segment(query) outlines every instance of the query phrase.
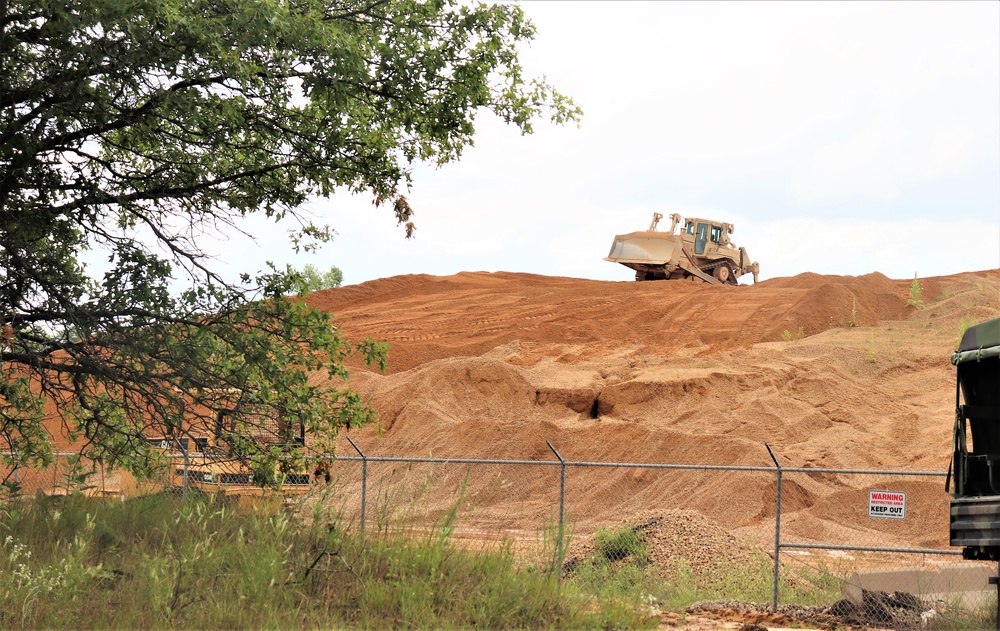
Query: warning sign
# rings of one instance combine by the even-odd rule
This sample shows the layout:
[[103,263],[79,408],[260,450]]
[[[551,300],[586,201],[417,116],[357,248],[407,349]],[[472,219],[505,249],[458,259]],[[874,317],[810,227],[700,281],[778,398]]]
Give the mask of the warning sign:
[[902,492],[879,490],[869,490],[868,517],[880,518],[904,519],[906,511],[906,494]]

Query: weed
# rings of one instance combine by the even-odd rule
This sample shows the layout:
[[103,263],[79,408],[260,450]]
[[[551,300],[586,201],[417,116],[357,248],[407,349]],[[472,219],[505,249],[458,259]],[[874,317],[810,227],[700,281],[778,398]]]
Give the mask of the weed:
[[859,327],[859,322],[857,316],[857,305],[856,298],[853,298],[851,311],[850,315],[849,326],[852,327]]
[[595,549],[599,559],[603,561],[613,562],[630,558],[636,563],[642,565],[648,564],[649,559],[645,544],[637,528],[627,527],[614,531],[610,531],[600,527],[596,533],[594,539]]
[[[378,480],[379,489],[373,502],[369,505],[369,509],[375,516],[374,520],[377,532],[389,532],[395,525],[416,519],[417,515],[423,514],[427,496],[435,487],[447,482],[447,475],[441,474],[437,465],[430,465],[425,468],[410,464],[398,470],[394,469]],[[421,477],[418,472],[426,470],[426,474]]]
[[786,342],[787,342],[791,341],[792,337],[791,331],[790,333],[787,329],[783,331],[782,335],[782,339]]
[[926,617],[927,627],[933,629],[996,629],[996,610],[992,604],[984,606],[981,602],[980,606],[971,608],[959,597],[952,596],[935,604],[934,615]]
[[865,358],[868,363],[876,363],[877,359],[877,350],[875,336],[874,332],[872,332],[862,348],[866,351]]
[[562,573],[567,551],[572,537],[567,534],[565,522],[561,523],[551,515],[543,525],[542,536],[544,555],[548,560],[548,575],[552,577],[559,577]]
[[959,323],[958,332],[958,339],[956,343],[956,349],[960,344],[962,339],[967,329],[975,323],[975,320],[967,314],[963,315]]
[[913,307],[918,310],[923,310],[925,307],[924,303],[921,299],[923,290],[916,273],[915,274],[909,290],[909,298],[904,305],[907,307]]
[[805,337],[805,333],[804,328],[805,327],[799,326],[797,330],[797,339],[801,340]]
[[[566,579],[565,584],[576,591],[588,594],[597,601],[605,612],[606,626],[614,626],[611,615],[621,616],[626,612],[633,612],[637,615],[650,614],[655,615],[667,593],[661,578],[654,572],[650,571],[650,562],[645,544],[639,531],[631,527],[609,530],[602,527],[594,535],[594,554],[590,559],[575,560],[572,572]],[[647,618],[644,622],[647,626],[656,624],[657,618]]]

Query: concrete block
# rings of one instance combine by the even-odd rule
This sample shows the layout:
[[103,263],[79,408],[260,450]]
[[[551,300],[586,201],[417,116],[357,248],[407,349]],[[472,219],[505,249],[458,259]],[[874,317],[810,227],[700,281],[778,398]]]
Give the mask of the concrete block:
[[863,602],[863,590],[889,592],[903,592],[911,594],[927,602],[937,600],[967,600],[966,595],[995,594],[997,589],[988,583],[988,577],[997,575],[997,566],[975,563],[957,563],[942,566],[934,570],[906,567],[859,570],[853,574],[843,590],[843,597],[861,607]]

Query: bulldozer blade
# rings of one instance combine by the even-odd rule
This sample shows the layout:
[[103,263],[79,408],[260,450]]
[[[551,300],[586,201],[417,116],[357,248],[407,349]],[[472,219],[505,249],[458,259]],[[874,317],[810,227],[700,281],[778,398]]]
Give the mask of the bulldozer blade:
[[666,237],[665,233],[644,233],[640,232],[617,236],[609,254],[604,260],[625,264],[661,264],[677,260],[676,241]]

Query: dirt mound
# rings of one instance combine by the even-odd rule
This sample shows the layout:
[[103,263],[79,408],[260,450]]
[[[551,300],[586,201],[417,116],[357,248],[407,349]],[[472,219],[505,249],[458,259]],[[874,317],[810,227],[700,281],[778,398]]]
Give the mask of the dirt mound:
[[[510,273],[464,273],[449,277],[403,276],[310,294],[308,303],[332,312],[348,339],[371,337],[390,343],[389,372],[383,376],[357,364],[352,370],[352,384],[380,414],[380,429],[352,430],[352,437],[380,453],[507,458],[553,458],[545,442],[552,441],[567,459],[772,466],[764,444],[770,445],[784,466],[886,468],[945,470],[949,459],[954,391],[954,372],[948,360],[963,326],[1000,315],[1000,269],[920,280],[922,309],[907,305],[913,280],[893,280],[877,273],[856,277],[807,274],[736,287],[677,282],[610,282]],[[642,474],[610,471],[594,488],[638,489],[659,501],[679,493],[687,499],[683,508],[701,511],[741,538],[759,536],[774,511],[773,478],[710,477],[682,483],[656,478],[656,488],[642,490]],[[789,516],[781,531],[807,540],[847,533],[853,516],[842,514],[843,497],[863,494],[875,479],[839,480],[804,474],[786,477]],[[878,539],[924,546],[947,544],[946,523],[914,528],[919,521],[881,527]],[[914,484],[914,514],[945,496],[937,478]],[[593,496],[595,516],[616,492]],[[718,484],[728,484],[725,511],[718,512]]]
[[699,351],[746,348],[760,342],[781,340],[785,330],[794,336],[813,335],[838,326],[867,325],[904,316],[909,281],[893,281],[878,273],[859,277],[839,277],[810,274],[774,279],[750,286],[720,286],[662,281],[641,283],[597,281],[510,273],[464,273],[449,277],[403,276],[313,293],[306,299],[311,305],[334,313],[344,332],[355,337],[371,336],[392,344],[390,372],[405,371],[433,360],[461,356],[478,356],[507,343],[518,342],[521,352],[515,362],[529,366],[545,357],[561,358],[564,364],[626,350],[647,350],[661,354],[690,347]]

